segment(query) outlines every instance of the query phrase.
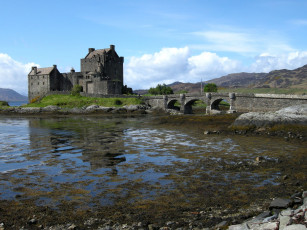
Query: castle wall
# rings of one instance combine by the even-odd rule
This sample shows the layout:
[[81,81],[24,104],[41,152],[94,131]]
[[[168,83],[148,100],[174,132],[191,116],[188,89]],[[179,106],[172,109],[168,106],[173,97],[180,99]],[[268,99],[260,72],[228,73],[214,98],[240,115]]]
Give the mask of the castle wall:
[[[48,92],[59,91],[70,91],[74,85],[81,85],[83,88],[83,92],[90,94],[112,95],[117,94],[122,94],[123,82],[123,66],[124,58],[117,55],[112,44],[109,49],[101,50],[96,54],[89,56],[95,49],[90,48],[87,57],[92,57],[81,59],[81,72],[76,72],[73,70],[68,73],[60,73],[57,69],[55,64],[51,73],[50,70],[51,67],[39,69],[42,71],[49,71],[47,75],[39,75],[39,72],[32,72],[32,70],[28,76],[28,88],[29,100],[39,96],[45,96]],[[36,66],[34,71],[37,71]]]
[[99,60],[101,59],[90,58],[92,59],[83,58],[85,59],[81,59],[81,72],[85,73],[90,72],[96,72],[94,71],[98,69],[98,60]]
[[29,100],[32,100],[34,98],[39,97],[45,94],[49,91],[50,85],[50,76],[48,75],[32,75],[28,76],[28,96]]
[[119,58],[115,59],[112,59],[106,62],[105,65],[105,75],[109,77],[112,80],[120,81],[123,82],[123,58]]

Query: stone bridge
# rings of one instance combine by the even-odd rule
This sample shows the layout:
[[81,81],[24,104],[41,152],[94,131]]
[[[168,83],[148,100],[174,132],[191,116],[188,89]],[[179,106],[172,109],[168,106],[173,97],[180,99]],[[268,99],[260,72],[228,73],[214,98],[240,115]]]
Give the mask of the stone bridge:
[[[261,112],[276,111],[282,108],[288,107],[294,105],[307,104],[307,95],[295,95],[273,94],[250,94],[228,93],[204,93],[203,95],[197,94],[177,94],[160,96],[156,96],[144,97],[145,103],[153,107],[160,108],[164,110],[171,109],[178,109],[181,113],[188,114],[193,113],[192,106],[195,101],[202,101],[207,104],[206,113],[210,113],[216,110],[220,110],[219,105],[221,101],[227,101],[230,105],[228,112],[235,112],[233,111],[242,112]],[[175,106],[176,101],[180,103],[180,108]]]

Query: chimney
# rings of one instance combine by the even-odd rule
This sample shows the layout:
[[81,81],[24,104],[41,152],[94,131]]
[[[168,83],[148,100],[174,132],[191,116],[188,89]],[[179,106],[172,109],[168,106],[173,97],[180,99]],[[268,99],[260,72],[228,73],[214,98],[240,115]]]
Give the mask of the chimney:
[[95,51],[95,48],[89,48],[89,50],[88,48],[90,54],[92,52]]
[[35,75],[37,74],[37,67],[35,66],[33,66],[32,69],[33,70]]
[[113,50],[115,50],[115,45],[110,45],[110,49]]
[[53,67],[55,70],[57,67],[57,65],[54,64]]

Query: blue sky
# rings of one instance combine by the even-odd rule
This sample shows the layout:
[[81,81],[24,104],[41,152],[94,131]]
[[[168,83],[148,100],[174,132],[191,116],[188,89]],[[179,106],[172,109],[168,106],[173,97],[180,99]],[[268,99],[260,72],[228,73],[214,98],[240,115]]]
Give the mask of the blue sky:
[[59,69],[64,72],[69,71],[72,66],[78,71],[80,67],[80,59],[87,54],[88,48],[92,47],[97,49],[108,48],[110,44],[114,44],[119,55],[125,57],[124,72],[125,84],[134,89],[148,88],[160,83],[171,83],[175,81],[190,82],[197,82],[214,78],[237,72],[267,72],[277,69],[293,69],[307,64],[307,13],[307,0],[188,0],[127,0],[107,1],[101,0],[73,1],[69,0],[35,1],[12,0],[8,1],[1,0],[0,17],[0,88],[11,88],[23,94],[27,94],[27,75],[32,65],[47,67],[57,64]]

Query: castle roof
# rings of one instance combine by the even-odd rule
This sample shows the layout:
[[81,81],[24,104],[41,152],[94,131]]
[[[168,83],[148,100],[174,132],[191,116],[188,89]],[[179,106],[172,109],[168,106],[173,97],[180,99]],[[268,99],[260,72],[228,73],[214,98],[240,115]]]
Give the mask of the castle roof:
[[[47,67],[45,68],[37,68],[37,74],[39,75],[43,75],[47,74],[46,75],[51,73],[51,71],[55,68],[53,67]],[[33,68],[29,74],[30,75],[35,75],[35,70],[34,72]]]
[[104,52],[108,53],[111,49],[109,48],[105,48],[107,49],[101,49],[95,50],[89,53],[85,58],[89,58],[89,59],[94,57],[96,55],[103,55]]

